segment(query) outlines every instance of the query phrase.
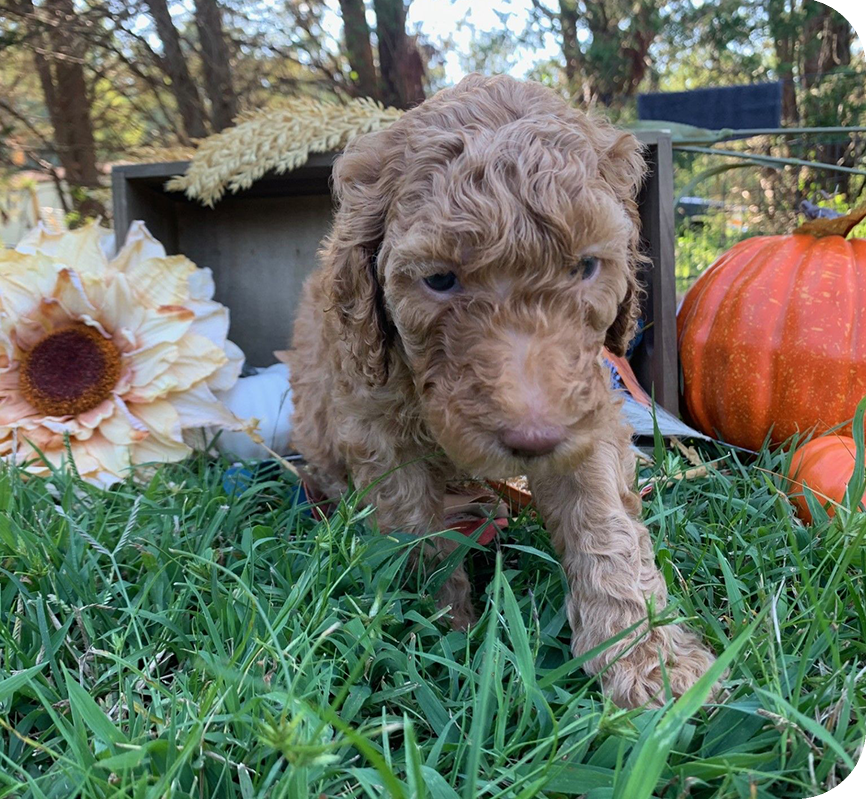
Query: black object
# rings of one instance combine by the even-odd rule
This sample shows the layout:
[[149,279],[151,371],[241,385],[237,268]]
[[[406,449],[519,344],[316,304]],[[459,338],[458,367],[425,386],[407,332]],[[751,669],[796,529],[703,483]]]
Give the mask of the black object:
[[741,129],[780,128],[782,107],[782,82],[698,89],[681,92],[640,94],[638,98],[638,114],[640,120],[656,120],[682,123],[714,130],[724,128]]

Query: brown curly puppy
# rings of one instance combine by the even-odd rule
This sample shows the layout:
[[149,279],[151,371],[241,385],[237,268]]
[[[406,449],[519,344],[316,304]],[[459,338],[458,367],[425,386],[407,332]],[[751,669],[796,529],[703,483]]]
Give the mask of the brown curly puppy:
[[[334,179],[339,208],[318,269],[308,280],[298,312],[291,357],[295,445],[307,458],[311,477],[321,491],[334,496],[346,489],[349,474],[358,488],[378,481],[372,492],[381,528],[420,532],[443,530],[442,499],[446,482],[458,476],[504,477],[527,473],[536,502],[562,558],[571,589],[567,604],[575,655],[584,653],[647,617],[646,599],[662,608],[668,597],[632,487],[634,471],[629,432],[622,421],[601,360],[602,346],[622,355],[633,332],[638,309],[635,269],[639,258],[636,195],[645,167],[636,138],[571,108],[547,88],[502,77],[470,76],[409,112],[388,129],[357,138],[335,164]],[[681,625],[655,628],[602,675],[603,684],[617,703],[628,707],[662,699],[661,664],[665,664],[672,693],[682,694],[706,671],[714,656]],[[456,627],[473,622],[469,583],[463,568],[456,569],[438,599],[449,606]],[[624,647],[623,642],[585,664],[589,672],[601,671]],[[456,545],[442,538],[436,555],[441,558]]]

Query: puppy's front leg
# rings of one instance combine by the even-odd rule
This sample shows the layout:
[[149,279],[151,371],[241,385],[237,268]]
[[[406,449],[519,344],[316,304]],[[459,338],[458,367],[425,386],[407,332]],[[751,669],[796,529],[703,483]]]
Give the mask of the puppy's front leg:
[[[383,532],[399,530],[420,535],[443,529],[443,501],[445,481],[437,468],[424,461],[405,463],[394,469],[368,461],[353,473],[356,483],[360,488],[371,486],[369,498],[376,507],[377,522]],[[445,582],[436,596],[440,607],[451,606],[450,617],[452,626],[457,629],[466,629],[476,620],[472,606],[470,583],[463,565],[459,564]],[[439,537],[427,542],[424,549],[425,564],[433,567],[442,562],[459,545],[454,541]]]
[[[534,498],[562,560],[570,586],[566,609],[573,633],[572,650],[578,657],[647,616],[646,600],[652,597],[658,611],[668,602],[665,581],[655,565],[649,533],[639,519],[641,504],[631,487],[634,467],[626,443],[599,442],[575,473],[566,476],[540,475],[530,477]],[[715,657],[688,628],[669,624],[646,632],[642,640],[602,674],[603,687],[618,705],[629,707],[665,701],[660,663],[664,663],[673,695],[681,695],[705,673]],[[600,671],[641,632],[641,628],[584,665],[588,674]]]

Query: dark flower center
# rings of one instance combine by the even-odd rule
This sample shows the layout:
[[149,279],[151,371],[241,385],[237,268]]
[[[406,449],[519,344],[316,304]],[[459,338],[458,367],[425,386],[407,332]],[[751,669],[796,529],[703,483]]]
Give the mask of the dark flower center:
[[94,408],[109,396],[120,376],[121,364],[119,352],[111,340],[105,338],[94,328],[81,323],[76,323],[45,335],[29,352],[23,355],[19,381],[22,394],[42,414],[49,416],[77,415]]

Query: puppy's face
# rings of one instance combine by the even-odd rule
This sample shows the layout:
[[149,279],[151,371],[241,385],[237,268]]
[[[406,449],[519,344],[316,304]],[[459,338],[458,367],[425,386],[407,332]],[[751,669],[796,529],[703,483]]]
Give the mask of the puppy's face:
[[434,96],[384,130],[358,137],[335,164],[334,181],[340,203],[332,236],[324,249],[332,311],[346,356],[343,365],[348,380],[377,388],[387,382],[394,359],[406,363],[430,432],[455,463],[477,474],[509,475],[532,470],[567,471],[581,459],[604,428],[614,425],[617,415],[599,359],[603,345],[622,353],[636,323],[638,290],[634,274],[638,242],[635,196],[645,168],[635,138],[570,107],[550,89],[500,76],[489,78],[473,75]]
[[478,474],[510,475],[534,470],[567,471],[586,453],[601,426],[610,425],[615,415],[605,369],[600,364],[601,349],[628,290],[633,223],[599,172],[589,144],[576,130],[557,129],[562,139],[555,147],[547,140],[551,122],[521,120],[480,141],[467,142],[459,155],[449,158],[421,158],[407,166],[406,192],[397,192],[394,208],[399,210],[387,227],[380,254],[380,269],[386,307],[397,332],[398,345],[413,374],[424,415],[434,437],[454,462]]

